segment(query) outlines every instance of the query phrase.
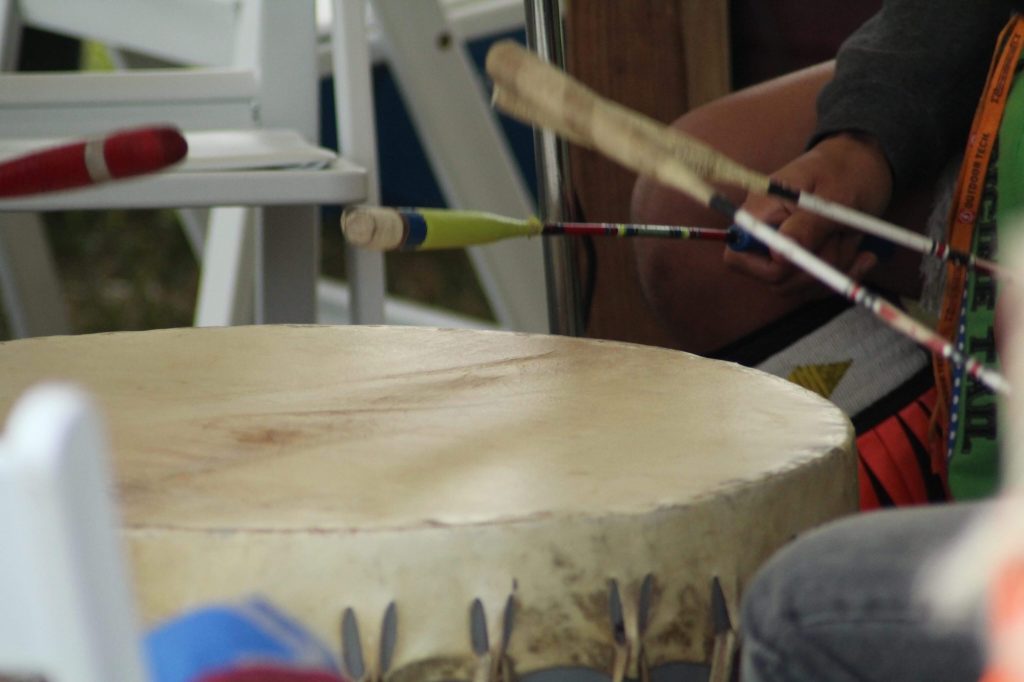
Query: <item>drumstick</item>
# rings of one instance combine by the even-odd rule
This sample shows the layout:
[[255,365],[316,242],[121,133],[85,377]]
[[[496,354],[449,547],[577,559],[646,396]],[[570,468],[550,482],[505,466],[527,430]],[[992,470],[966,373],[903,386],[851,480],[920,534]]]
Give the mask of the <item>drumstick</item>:
[[[954,248],[947,244],[808,192],[789,188],[762,174],[745,167],[704,143],[676,129],[667,127],[636,112],[629,112],[635,114],[634,127],[648,131],[658,130],[664,146],[677,158],[686,163],[702,178],[731,184],[755,193],[775,196],[808,211],[881,238],[920,253],[988,273],[994,277],[1008,281],[1014,279],[1011,273],[994,262]],[[509,100],[513,95],[533,104],[535,113],[542,103],[530,93],[525,93],[516,81],[517,75],[509,72],[502,84],[504,103],[498,106],[510,107],[506,112],[515,117],[515,103]],[[600,100],[600,107],[613,115],[631,111],[609,100]],[[498,49],[510,58],[513,50],[521,47],[507,40],[507,45]],[[567,140],[576,142],[573,136],[583,131],[566,131]],[[586,87],[576,83],[581,90],[590,92]],[[508,69],[519,68],[508,62]]]
[[754,249],[759,245],[737,228],[728,229],[637,224],[563,222],[543,223],[535,217],[522,220],[485,212],[441,209],[408,209],[362,206],[347,209],[342,216],[342,230],[348,242],[360,247],[383,251],[394,250],[425,250],[468,247],[510,238],[555,235],[628,237],[653,237],[684,240],[708,240],[735,244],[738,250]]
[[155,126],[118,131],[104,136],[82,140],[37,151],[0,163],[0,197],[14,197],[77,188],[157,171],[181,160],[187,154],[187,144],[179,129],[167,126]]
[[494,101],[496,106],[528,123],[543,125],[581,145],[594,149],[636,172],[650,176],[685,193],[698,202],[722,214],[779,254],[849,300],[864,307],[885,323],[935,353],[948,359],[994,391],[1008,393],[1009,385],[999,373],[962,354],[948,341],[881,297],[863,287],[792,240],[738,207],[699,177],[664,139],[668,128],[621,106],[604,100],[559,70],[543,62],[512,41],[503,41],[491,47],[486,60],[487,72],[495,82]]
[[[359,247],[382,251],[395,250],[417,251],[475,246],[509,238],[543,235],[595,236],[624,238],[639,237],[725,242],[733,251],[744,252],[769,253],[767,247],[734,224],[727,229],[702,227],[624,223],[561,222],[542,223],[537,217],[521,220],[486,212],[449,209],[356,206],[345,210],[341,220],[342,232],[348,242]],[[864,250],[879,252],[887,246],[879,239],[870,235],[862,245]]]

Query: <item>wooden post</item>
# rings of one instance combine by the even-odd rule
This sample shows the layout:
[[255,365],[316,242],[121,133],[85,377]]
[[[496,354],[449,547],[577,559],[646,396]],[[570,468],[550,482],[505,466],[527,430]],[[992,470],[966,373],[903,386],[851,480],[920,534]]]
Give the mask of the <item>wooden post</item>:
[[[602,95],[667,123],[691,108],[725,94],[729,89],[728,0],[603,0],[599,2],[566,2],[566,47],[569,72]],[[632,245],[629,241],[595,241],[597,274],[587,333],[593,337],[669,346],[670,342],[649,311],[638,283]],[[572,176],[584,220],[622,223],[629,219],[630,196],[636,176],[593,152],[572,148]],[[584,262],[580,268],[583,273],[591,264]]]

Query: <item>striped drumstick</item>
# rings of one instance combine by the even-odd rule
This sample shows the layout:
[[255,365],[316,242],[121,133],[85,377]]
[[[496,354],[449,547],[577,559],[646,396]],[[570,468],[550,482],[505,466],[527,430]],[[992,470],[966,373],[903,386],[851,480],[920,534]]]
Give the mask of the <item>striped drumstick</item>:
[[1010,271],[991,260],[978,257],[969,252],[956,249],[946,243],[912,231],[880,218],[810,193],[785,186],[765,175],[754,172],[700,141],[674,128],[666,127],[666,145],[701,176],[707,179],[732,184],[752,192],[774,196],[807,211],[922,254],[982,272],[1004,281],[1012,281],[1016,278]]
[[[994,277],[1008,281],[1014,279],[1009,272],[992,261],[953,248],[947,244],[904,228],[882,219],[806,192],[787,187],[758,172],[741,165],[703,142],[608,100],[600,99],[592,105],[601,108],[612,120],[630,113],[632,129],[649,133],[657,131],[663,147],[705,179],[734,185],[754,193],[775,196],[808,211],[915,251],[990,274]],[[553,103],[545,98],[550,93],[543,81],[544,72],[538,69],[518,71],[523,59],[517,53],[530,54],[511,41],[505,41],[503,45],[494,45],[504,64],[505,76],[499,89],[495,91],[495,104],[515,118],[520,107],[527,107],[535,117],[537,125],[546,125],[544,118],[551,115]],[[592,136],[584,129],[591,123],[589,113],[581,112],[580,116],[570,116],[563,136],[571,142],[580,143],[581,137]],[[566,100],[578,100],[580,95],[594,94],[583,85],[574,82],[565,94]],[[518,79],[522,77],[533,81],[527,90]]]
[[78,188],[157,171],[180,161],[187,154],[187,143],[179,130],[168,126],[153,126],[117,131],[104,136],[81,140],[36,151],[0,163],[0,197],[13,197]]
[[652,237],[683,240],[705,240],[734,243],[741,249],[756,248],[739,228],[726,229],[659,225],[567,222],[543,223],[536,218],[520,220],[485,212],[442,209],[406,209],[362,206],[348,209],[342,215],[342,230],[348,242],[361,247],[377,250],[425,250],[468,247],[510,238],[552,235],[626,237]]
[[529,123],[544,125],[580,144],[596,150],[636,172],[650,176],[685,193],[695,200],[724,215],[769,247],[838,293],[869,310],[883,322],[935,353],[947,358],[994,391],[1008,393],[1009,385],[1000,374],[963,355],[948,341],[881,297],[869,291],[792,240],[733,204],[697,175],[664,139],[667,128],[618,105],[605,101],[560,71],[541,61],[515,43],[506,41],[492,47],[487,58],[487,71],[496,84],[494,99],[497,106]]

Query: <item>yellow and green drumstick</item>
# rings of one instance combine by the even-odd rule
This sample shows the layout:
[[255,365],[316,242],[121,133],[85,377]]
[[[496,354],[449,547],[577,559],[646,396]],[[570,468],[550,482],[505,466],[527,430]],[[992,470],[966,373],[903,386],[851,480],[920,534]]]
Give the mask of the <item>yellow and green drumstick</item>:
[[729,243],[735,248],[744,237],[738,230],[658,225],[565,222],[543,223],[536,218],[521,220],[484,212],[440,209],[403,209],[379,207],[357,207],[345,211],[342,220],[342,229],[347,241],[355,245],[376,250],[424,250],[468,247],[511,238],[544,235],[576,235],[710,240]]

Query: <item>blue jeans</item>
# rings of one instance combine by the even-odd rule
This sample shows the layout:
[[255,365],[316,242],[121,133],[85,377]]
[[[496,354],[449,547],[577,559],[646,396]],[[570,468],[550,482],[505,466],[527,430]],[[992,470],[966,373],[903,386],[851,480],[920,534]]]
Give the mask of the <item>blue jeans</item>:
[[779,552],[756,576],[745,596],[743,607],[743,648],[740,679],[744,682],[973,682],[979,679],[983,660],[977,632],[971,623],[940,633],[926,626],[926,609],[914,593],[914,581],[919,570],[978,511],[979,505],[958,504],[874,512],[847,518],[807,534]]

